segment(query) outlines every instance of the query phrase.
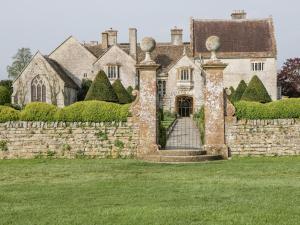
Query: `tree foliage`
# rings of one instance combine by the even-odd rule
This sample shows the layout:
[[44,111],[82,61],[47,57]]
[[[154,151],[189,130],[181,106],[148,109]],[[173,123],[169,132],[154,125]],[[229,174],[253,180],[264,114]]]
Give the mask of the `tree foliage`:
[[281,86],[283,95],[291,97],[300,97],[300,58],[290,58],[292,59],[287,59],[278,75],[278,84]]
[[78,101],[82,101],[84,100],[89,89],[92,83],[92,81],[88,79],[83,79],[82,81],[81,88],[78,93],[77,98]]
[[9,91],[11,95],[13,91],[12,83],[12,80],[1,80],[0,82],[0,86],[5,86]]
[[85,101],[92,100],[96,100],[110,102],[118,102],[118,98],[107,76],[104,71],[101,70],[96,76],[89,89],[85,98]]
[[117,79],[113,84],[112,86],[118,98],[120,104],[126,104],[131,102],[131,97],[128,93],[119,79]]
[[237,102],[237,101],[241,100],[242,96],[244,93],[247,87],[247,85],[244,80],[241,80],[237,88],[234,92],[230,97],[231,102]]
[[256,76],[254,76],[251,80],[248,86],[244,92],[242,96],[241,100],[247,101],[251,101],[263,103],[267,103],[272,101],[265,87],[260,79]]
[[30,61],[32,57],[32,56],[31,52],[29,48],[21,48],[20,50],[19,48],[17,54],[12,57],[13,61],[11,66],[7,66],[8,77],[11,79],[15,79],[22,71],[27,65]]
[[9,90],[8,91],[7,87],[3,86],[0,86],[0,105],[9,104],[11,100],[11,94]]

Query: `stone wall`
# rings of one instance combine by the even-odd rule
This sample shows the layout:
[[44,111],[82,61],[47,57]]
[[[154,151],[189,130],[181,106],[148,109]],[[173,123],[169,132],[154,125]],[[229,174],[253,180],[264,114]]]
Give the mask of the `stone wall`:
[[300,120],[290,119],[261,120],[243,120],[237,121],[234,119],[226,122],[226,142],[230,149],[232,155],[237,155],[246,156],[250,155],[255,156],[264,155],[268,156],[287,155],[300,155]]
[[85,156],[102,158],[109,157],[115,158],[120,157],[132,157],[136,155],[136,150],[138,142],[138,128],[129,118],[129,122],[111,123],[61,123],[53,122],[49,123],[41,122],[14,122],[0,123],[0,159],[27,158],[44,157],[72,158]]

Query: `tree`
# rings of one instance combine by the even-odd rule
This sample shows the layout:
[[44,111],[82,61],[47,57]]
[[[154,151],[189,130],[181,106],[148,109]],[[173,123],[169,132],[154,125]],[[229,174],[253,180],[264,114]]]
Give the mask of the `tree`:
[[78,93],[77,98],[78,101],[82,101],[84,100],[89,89],[92,83],[92,81],[88,79],[83,79],[82,81],[81,88]]
[[31,52],[29,48],[20,48],[22,49],[18,49],[18,51],[16,55],[12,58],[13,60],[12,65],[7,67],[8,76],[9,78],[14,80],[22,71],[28,64],[30,61],[32,57],[32,56]]
[[245,91],[247,87],[247,85],[244,80],[241,80],[237,88],[231,96],[231,98],[230,99],[232,103],[233,101],[233,103],[238,101],[242,99],[241,98]]
[[278,75],[278,83],[281,87],[283,95],[291,97],[300,97],[300,58],[290,58],[292,59],[287,59]]
[[131,97],[128,93],[119,79],[117,79],[113,84],[112,86],[118,98],[120,104],[126,104],[131,102]]
[[108,78],[104,71],[101,70],[96,76],[89,89],[85,98],[85,101],[91,100],[95,100],[111,102],[118,102],[118,98]]
[[10,80],[1,80],[0,82],[0,86],[5,86],[9,91],[11,95],[13,92],[12,81]]
[[0,86],[0,105],[9,104],[11,101],[11,96],[10,92],[8,88],[4,86]]
[[254,76],[251,80],[248,86],[242,96],[241,100],[248,101],[253,101],[263,103],[271,102],[272,101],[265,87],[260,79],[256,76]]

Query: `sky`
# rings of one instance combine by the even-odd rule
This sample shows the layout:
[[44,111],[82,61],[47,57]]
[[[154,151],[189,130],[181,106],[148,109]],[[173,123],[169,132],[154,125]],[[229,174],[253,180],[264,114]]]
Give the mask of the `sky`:
[[217,1],[197,0],[84,0],[0,0],[0,79],[7,79],[6,67],[12,63],[12,58],[19,48],[26,47],[30,48],[33,54],[38,50],[47,55],[68,37],[72,35],[80,41],[99,41],[101,32],[112,27],[118,30],[118,42],[128,42],[128,27],[137,27],[139,40],[146,36],[151,36],[160,42],[170,41],[170,28],[176,26],[184,29],[184,41],[189,41],[189,25],[190,17],[202,19],[228,19],[233,10],[246,10],[248,18],[265,18],[272,16],[274,20],[278,52],[278,69],[282,65],[285,59],[300,56],[300,21],[299,16],[300,0],[277,1],[273,0],[221,0]]

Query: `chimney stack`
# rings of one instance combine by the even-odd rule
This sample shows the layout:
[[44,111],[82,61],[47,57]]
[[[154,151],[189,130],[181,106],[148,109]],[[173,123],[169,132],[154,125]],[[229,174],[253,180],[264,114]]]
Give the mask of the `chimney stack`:
[[102,34],[102,47],[103,49],[107,49],[108,47],[108,33],[104,32]]
[[112,46],[117,44],[117,35],[118,31],[117,30],[113,30],[112,28],[106,31],[106,32],[108,35],[108,46]]
[[171,29],[171,43],[174,45],[182,45],[183,43],[182,38],[183,40],[182,36],[183,38],[183,31],[182,29],[178,29],[176,26],[175,28]]
[[135,28],[129,28],[129,38],[130,52],[130,56],[132,56],[136,61],[137,59],[137,29]]
[[231,18],[234,20],[246,19],[247,13],[243,10],[236,10],[231,14]]

